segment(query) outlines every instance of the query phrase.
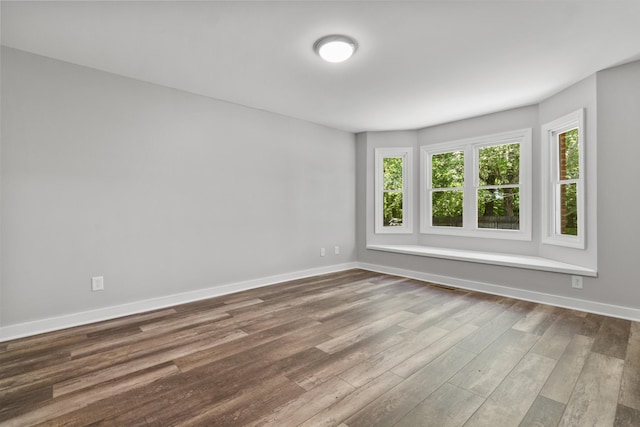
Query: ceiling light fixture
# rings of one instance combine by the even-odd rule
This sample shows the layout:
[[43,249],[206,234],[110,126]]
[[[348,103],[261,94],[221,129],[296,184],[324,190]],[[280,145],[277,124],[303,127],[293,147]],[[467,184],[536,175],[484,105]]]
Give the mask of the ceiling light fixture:
[[321,38],[314,43],[314,51],[323,59],[328,62],[337,63],[342,62],[350,58],[356,50],[358,46],[355,40],[347,36],[341,35],[330,35]]

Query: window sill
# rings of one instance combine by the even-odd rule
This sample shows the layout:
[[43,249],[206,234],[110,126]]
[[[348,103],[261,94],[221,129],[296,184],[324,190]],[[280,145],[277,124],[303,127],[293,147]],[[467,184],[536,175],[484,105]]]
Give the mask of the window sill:
[[367,249],[389,252],[437,258],[471,262],[511,267],[537,270],[576,275],[593,277],[597,277],[597,270],[540,257],[487,252],[456,249],[451,249],[414,245],[367,245]]

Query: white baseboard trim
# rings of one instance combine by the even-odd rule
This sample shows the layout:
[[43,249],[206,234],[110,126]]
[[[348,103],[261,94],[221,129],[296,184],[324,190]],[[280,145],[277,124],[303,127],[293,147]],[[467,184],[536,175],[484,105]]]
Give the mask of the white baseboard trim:
[[182,293],[93,310],[17,324],[0,327],[0,342],[97,322],[168,307],[204,299],[215,297],[298,279],[357,268],[357,262],[340,264],[281,274],[263,278],[221,285],[200,290]]
[[0,342],[97,322],[168,307],[195,301],[229,294],[298,279],[357,268],[465,289],[561,307],[634,321],[640,321],[640,309],[614,305],[497,285],[474,281],[367,263],[351,262],[299,271],[246,281],[227,284],[209,288],[113,306],[18,324],[0,327]]
[[358,268],[371,271],[404,277],[464,289],[502,296],[586,312],[613,317],[634,321],[640,321],[640,309],[609,304],[526,290],[486,283],[438,275],[367,263],[358,263]]

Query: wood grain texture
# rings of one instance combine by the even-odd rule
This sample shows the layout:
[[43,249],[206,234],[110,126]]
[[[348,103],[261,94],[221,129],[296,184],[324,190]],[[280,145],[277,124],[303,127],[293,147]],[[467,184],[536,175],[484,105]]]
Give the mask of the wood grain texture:
[[560,358],[550,377],[541,391],[541,395],[563,404],[567,403],[574,389],[578,377],[582,371],[585,362],[590,353],[594,339],[580,335],[574,335],[563,354]]
[[335,426],[348,418],[372,401],[395,386],[403,379],[395,375],[390,372],[386,372],[360,387],[346,397],[320,412],[303,423],[300,427],[322,427]]
[[562,416],[565,409],[565,405],[543,396],[539,395],[533,403],[519,426],[520,427],[552,427],[557,426]]
[[637,427],[640,423],[640,410],[635,409],[624,406],[625,405],[618,404],[616,415],[614,423],[614,427]]
[[451,379],[451,383],[481,396],[488,397],[518,363],[538,339],[535,335],[511,329],[503,334],[500,338],[484,350],[470,363],[461,370],[456,376]]
[[640,411],[640,323],[634,322],[631,325],[626,355],[620,392],[619,403],[626,406]]
[[444,383],[441,387],[420,403],[413,409],[394,426],[399,427],[432,426],[444,427],[453,427],[462,425],[483,403],[484,399],[472,393],[448,383]]
[[506,427],[519,425],[533,403],[556,363],[554,359],[543,357],[532,352],[523,357],[520,362],[473,415],[465,425],[469,427],[478,426],[502,426]]
[[443,384],[463,366],[473,359],[474,354],[454,347],[444,353],[429,364],[372,402],[352,417],[346,420],[346,424],[351,427],[366,426],[389,426],[393,425],[406,415],[422,401]]
[[638,323],[461,290],[452,290],[409,279],[360,270],[351,270],[298,280],[13,341],[0,344],[0,426],[178,425],[183,426],[416,426],[615,426],[640,426],[640,327]]
[[560,427],[579,426],[604,426],[613,425],[617,408],[618,397],[624,361],[619,359],[592,352],[587,359],[568,403],[564,414],[559,424]]

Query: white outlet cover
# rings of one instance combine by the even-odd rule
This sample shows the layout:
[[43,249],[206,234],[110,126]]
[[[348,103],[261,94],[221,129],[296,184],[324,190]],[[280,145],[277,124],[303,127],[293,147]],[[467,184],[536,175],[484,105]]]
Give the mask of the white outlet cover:
[[583,289],[583,280],[582,276],[571,276],[571,280],[572,288],[579,289]]
[[102,276],[95,276],[97,277],[92,277],[91,282],[92,287],[92,291],[97,291],[104,290],[104,277]]

